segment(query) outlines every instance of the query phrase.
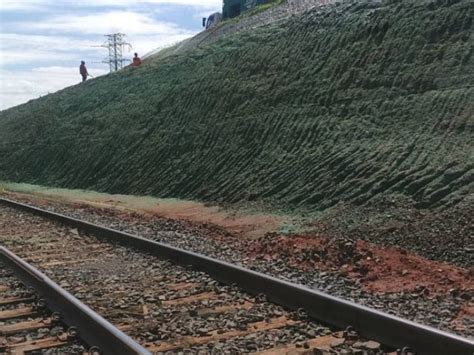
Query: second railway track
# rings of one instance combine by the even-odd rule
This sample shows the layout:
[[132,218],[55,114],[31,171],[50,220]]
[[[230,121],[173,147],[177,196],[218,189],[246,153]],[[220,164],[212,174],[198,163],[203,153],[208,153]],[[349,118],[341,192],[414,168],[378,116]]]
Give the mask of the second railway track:
[[[48,276],[92,308],[151,352],[160,353],[184,351],[190,353],[238,353],[249,352],[267,354],[309,353],[322,354],[374,354],[391,352],[397,347],[409,353],[410,348],[421,354],[470,354],[474,346],[471,341],[368,309],[218,261],[132,236],[54,214],[48,215],[61,223],[33,215],[31,211],[46,216],[48,212],[2,201],[21,210],[0,206],[0,242],[40,269]],[[178,265],[165,258],[183,264]]]

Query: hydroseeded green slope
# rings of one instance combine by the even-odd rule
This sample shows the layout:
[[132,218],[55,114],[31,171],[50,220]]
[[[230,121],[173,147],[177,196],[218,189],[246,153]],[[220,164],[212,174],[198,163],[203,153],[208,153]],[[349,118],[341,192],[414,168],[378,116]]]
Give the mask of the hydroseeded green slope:
[[127,70],[90,81],[0,113],[0,179],[71,188],[85,188],[116,193],[151,194],[156,196],[231,202],[261,200],[283,207],[326,208],[340,201],[366,202],[376,195],[402,193],[415,199],[422,208],[456,204],[472,192],[474,176],[473,146],[474,114],[473,4],[471,0],[457,1],[451,0],[425,4],[403,1],[381,6],[364,4],[327,7],[261,29],[229,36],[211,46],[154,62],[135,70]]

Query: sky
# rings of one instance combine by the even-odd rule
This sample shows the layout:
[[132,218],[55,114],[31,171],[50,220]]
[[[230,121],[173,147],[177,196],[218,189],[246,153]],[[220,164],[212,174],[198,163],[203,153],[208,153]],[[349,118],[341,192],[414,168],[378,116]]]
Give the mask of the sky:
[[104,35],[119,32],[127,34],[126,41],[132,45],[132,50],[124,52],[124,58],[132,58],[134,51],[141,56],[155,49],[169,46],[202,31],[202,17],[221,10],[222,0],[24,0],[0,0],[0,111],[80,82],[79,67],[80,61],[85,60],[90,75],[99,76],[108,73],[109,65],[101,62],[107,57],[107,49],[99,47],[106,41]]

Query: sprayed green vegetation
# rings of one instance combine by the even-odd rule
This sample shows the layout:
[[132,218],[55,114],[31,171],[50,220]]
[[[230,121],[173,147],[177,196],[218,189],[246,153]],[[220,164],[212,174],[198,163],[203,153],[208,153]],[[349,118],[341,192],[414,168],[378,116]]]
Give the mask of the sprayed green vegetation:
[[471,1],[440,0],[430,4],[396,1],[383,6],[370,4],[343,5],[314,10],[302,16],[259,29],[229,36],[207,47],[152,62],[144,67],[101,77],[0,113],[0,179],[69,188],[84,188],[114,193],[143,194],[230,203],[256,201],[292,208],[325,209],[340,201],[367,202],[377,195],[402,194],[414,199],[419,207],[449,206],[463,200],[474,189],[473,149],[474,111],[473,7]]
[[283,0],[268,0],[266,3],[259,5],[252,9],[248,10],[238,17],[234,19],[238,21],[241,18],[247,16],[252,16],[262,12],[266,11],[274,6],[278,6],[278,5],[282,4]]

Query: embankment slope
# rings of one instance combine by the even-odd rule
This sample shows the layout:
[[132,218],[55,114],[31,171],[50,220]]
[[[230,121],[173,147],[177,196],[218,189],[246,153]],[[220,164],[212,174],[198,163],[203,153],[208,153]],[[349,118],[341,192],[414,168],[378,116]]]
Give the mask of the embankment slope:
[[470,0],[440,0],[429,4],[401,1],[387,3],[329,6],[250,31],[230,35],[212,44],[178,55],[154,61],[136,70],[128,69],[75,86],[0,113],[0,179],[71,188],[84,188],[115,193],[146,194],[221,202],[264,201],[281,207],[323,209],[342,201],[363,203],[379,195],[402,194],[416,201],[418,207],[446,207],[467,199],[474,187],[473,151],[474,109],[473,6]]

